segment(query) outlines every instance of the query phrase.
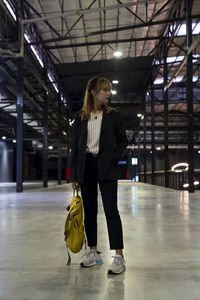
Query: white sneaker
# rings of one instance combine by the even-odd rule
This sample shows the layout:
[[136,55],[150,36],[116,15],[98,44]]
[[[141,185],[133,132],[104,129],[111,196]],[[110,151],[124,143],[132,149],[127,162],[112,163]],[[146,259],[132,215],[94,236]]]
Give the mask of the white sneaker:
[[95,250],[91,250],[87,252],[83,255],[83,258],[80,264],[83,267],[90,267],[96,265],[103,264],[103,261],[101,257],[100,252],[96,252]]
[[108,274],[119,274],[126,270],[125,262],[124,258],[120,255],[117,255],[113,256],[114,259],[108,270]]

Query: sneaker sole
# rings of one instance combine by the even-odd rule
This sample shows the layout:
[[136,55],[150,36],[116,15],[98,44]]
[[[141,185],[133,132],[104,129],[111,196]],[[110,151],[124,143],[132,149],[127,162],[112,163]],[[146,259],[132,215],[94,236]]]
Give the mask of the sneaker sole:
[[126,267],[124,266],[122,271],[120,272],[113,272],[112,270],[108,270],[108,274],[113,275],[118,275],[122,273],[126,270]]
[[85,265],[82,263],[80,263],[80,266],[83,267],[88,268],[86,267],[91,267],[95,265],[99,265],[104,263],[103,262],[102,260],[98,260],[89,265]]

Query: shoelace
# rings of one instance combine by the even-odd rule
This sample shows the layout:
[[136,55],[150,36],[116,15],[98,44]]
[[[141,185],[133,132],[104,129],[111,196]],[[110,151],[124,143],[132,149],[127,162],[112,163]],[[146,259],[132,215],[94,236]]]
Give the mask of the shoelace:
[[85,253],[80,257],[86,256],[87,257],[91,257],[95,256],[96,253],[94,251],[90,251]]
[[122,263],[124,263],[124,259],[120,257],[112,256],[112,258],[114,258],[113,264],[114,263],[115,263],[119,265]]

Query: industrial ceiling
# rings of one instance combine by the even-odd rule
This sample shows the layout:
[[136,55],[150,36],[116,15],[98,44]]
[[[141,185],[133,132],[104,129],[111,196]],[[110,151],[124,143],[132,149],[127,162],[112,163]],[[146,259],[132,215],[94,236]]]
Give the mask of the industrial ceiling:
[[[43,115],[47,90],[50,103],[49,118],[49,137],[56,146],[59,102],[61,102],[63,135],[67,138],[67,130],[68,118],[73,118],[75,112],[81,108],[83,101],[84,89],[88,79],[94,75],[106,76],[111,80],[119,80],[118,84],[113,86],[117,93],[111,96],[111,105],[119,107],[131,142],[133,135],[136,140],[141,140],[143,135],[143,120],[136,114],[143,113],[145,107],[147,124],[147,142],[151,141],[151,109],[149,93],[150,82],[154,80],[156,143],[163,143],[163,113],[164,109],[163,96],[164,85],[163,80],[164,73],[163,52],[167,48],[168,77],[171,78],[185,57],[187,49],[185,1],[176,0],[156,1],[132,1],[128,2],[117,0],[78,0],[72,1],[58,0],[54,1],[30,0],[19,1],[3,0],[0,4],[0,52],[1,58],[0,75],[0,107],[1,111],[0,130],[14,137],[15,129],[17,82],[17,58],[13,55],[19,52],[20,44],[18,19],[20,23],[25,20],[23,27],[25,48],[24,61],[24,130],[26,139],[42,139],[43,129]],[[186,75],[186,66],[185,64],[174,79],[169,91],[169,142],[174,146],[185,143],[185,138],[187,127],[187,103],[185,87]],[[196,138],[196,143],[200,142],[198,135],[199,129],[199,108],[200,104],[199,89],[199,69],[200,47],[198,42],[193,50],[194,105]],[[198,39],[200,31],[200,0],[193,0],[192,6],[193,40]],[[118,58],[113,55],[117,50],[122,53]],[[11,9],[16,17],[16,21],[11,13]]]

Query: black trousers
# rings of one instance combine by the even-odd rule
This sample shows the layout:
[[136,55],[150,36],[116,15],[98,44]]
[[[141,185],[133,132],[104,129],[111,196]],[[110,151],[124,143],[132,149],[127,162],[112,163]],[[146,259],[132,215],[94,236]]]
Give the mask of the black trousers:
[[98,177],[97,158],[89,154],[86,154],[86,162],[84,178],[84,183],[80,184],[82,197],[83,201],[85,220],[84,221],[88,245],[89,247],[93,247],[97,246],[97,222],[98,204],[97,200],[98,190],[97,186],[99,182],[99,185],[103,203],[104,210],[106,218],[108,230],[110,249],[123,249],[123,239],[122,226],[120,217],[117,205],[117,180],[109,181],[98,181]]

